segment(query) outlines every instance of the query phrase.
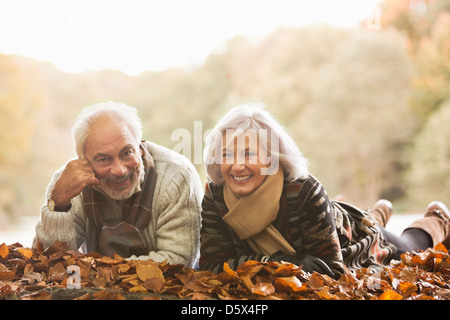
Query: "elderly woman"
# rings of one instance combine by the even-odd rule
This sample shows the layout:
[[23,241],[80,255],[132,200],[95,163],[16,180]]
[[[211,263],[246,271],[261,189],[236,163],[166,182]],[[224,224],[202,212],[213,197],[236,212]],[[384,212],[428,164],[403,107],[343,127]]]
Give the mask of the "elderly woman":
[[424,249],[444,240],[448,241],[448,209],[440,202],[431,203],[425,216],[406,229],[401,237],[389,233],[384,227],[392,213],[390,201],[379,200],[369,214],[349,204],[330,200],[324,188],[316,178],[308,173],[307,162],[293,140],[276,120],[260,106],[243,105],[232,109],[216,125],[207,138],[204,155],[208,178],[202,208],[201,249],[200,268],[220,272],[225,261],[233,268],[248,260],[267,261],[285,261],[304,266],[303,270],[311,272],[315,271],[337,277],[342,273],[344,265],[352,269],[374,265],[388,264],[390,260],[409,250]]

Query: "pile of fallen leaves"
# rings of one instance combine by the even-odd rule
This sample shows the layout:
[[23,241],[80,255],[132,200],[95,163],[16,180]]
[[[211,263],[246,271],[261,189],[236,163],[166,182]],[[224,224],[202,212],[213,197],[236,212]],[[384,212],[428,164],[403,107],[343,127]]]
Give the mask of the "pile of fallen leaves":
[[[300,267],[286,263],[247,261],[233,271],[226,263],[223,272],[217,274],[207,271],[199,271],[179,265],[172,265],[165,263],[157,263],[151,260],[127,260],[119,256],[107,257],[94,253],[85,254],[68,249],[65,243],[57,242],[46,250],[40,246],[34,249],[25,248],[18,243],[11,245],[0,244],[0,299],[54,299],[55,292],[62,290],[81,293],[73,299],[103,300],[108,299],[165,299],[169,297],[180,299],[283,299],[316,299],[337,300],[341,299],[388,300],[450,299],[450,256],[443,244],[425,251],[405,253],[400,261],[396,261],[390,266],[376,269],[370,268],[353,271],[347,270],[338,281],[320,273],[307,273]],[[81,289],[68,289],[68,283],[72,275],[73,265],[78,269]]]

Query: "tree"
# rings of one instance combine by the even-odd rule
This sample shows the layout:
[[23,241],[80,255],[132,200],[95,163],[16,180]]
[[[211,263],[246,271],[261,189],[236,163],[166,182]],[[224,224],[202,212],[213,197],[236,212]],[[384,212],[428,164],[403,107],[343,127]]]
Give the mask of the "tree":
[[27,195],[22,186],[25,178],[24,169],[31,161],[32,149],[32,138],[37,127],[36,113],[43,105],[42,87],[38,85],[35,75],[37,71],[36,66],[32,60],[12,56],[0,55],[0,178],[0,216],[7,214],[11,216],[16,209],[23,208],[23,203],[26,202]]
[[450,167],[450,125],[450,100],[448,100],[440,106],[440,108],[431,115],[416,139],[411,155],[411,166],[408,172],[408,179],[411,187],[408,195],[410,200],[415,204],[422,205],[434,200],[447,201],[450,199],[450,181],[449,177]]
[[410,139],[412,118],[407,107],[407,101],[411,68],[406,59],[401,35],[394,32],[373,32],[361,30],[353,30],[347,34],[346,38],[334,47],[328,49],[335,53],[320,69],[320,76],[315,79],[315,88],[312,102],[300,116],[296,131],[317,173],[334,194],[343,193],[349,201],[364,206],[368,206],[381,197],[386,197],[393,201],[403,196],[405,187],[402,180],[403,159],[402,154]]
[[382,19],[384,27],[393,27],[405,34],[409,44],[408,48],[411,60],[415,63],[416,71],[412,82],[413,90],[410,103],[413,111],[421,118],[425,118],[438,108],[441,103],[450,97],[450,6],[450,0],[386,0],[382,2],[383,9]]

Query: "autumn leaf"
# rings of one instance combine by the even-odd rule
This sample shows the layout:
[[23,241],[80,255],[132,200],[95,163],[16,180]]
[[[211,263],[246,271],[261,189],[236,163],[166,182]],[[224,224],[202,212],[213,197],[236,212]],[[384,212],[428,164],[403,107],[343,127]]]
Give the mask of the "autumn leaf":
[[268,296],[274,293],[275,292],[275,288],[272,283],[266,282],[264,283],[262,283],[253,287],[251,291],[252,293],[263,296]]
[[316,293],[320,299],[327,300],[336,300],[337,298],[336,296],[330,293],[328,287],[324,286],[321,290],[316,292]]
[[311,276],[308,282],[308,284],[312,289],[317,290],[322,289],[324,285],[323,281],[318,277],[318,273],[314,272]]
[[448,253],[448,251],[446,247],[441,243],[438,243],[434,248],[435,250],[445,252],[443,253]]
[[63,264],[64,263],[59,262],[58,263],[51,267],[49,271],[49,278],[53,281],[61,281],[68,276],[66,269]]
[[237,273],[229,267],[228,263],[225,262],[223,266],[223,268],[224,272],[231,276],[231,277],[236,278],[238,277]]
[[20,248],[16,250],[21,253],[23,257],[27,258],[25,259],[30,259],[33,255],[33,251],[31,249],[27,248]]
[[300,280],[295,276],[290,276],[292,277],[277,277],[275,281],[275,282],[278,286],[286,288],[290,288],[293,292],[296,292],[302,290],[302,284]]
[[0,280],[4,280],[6,281],[14,279],[15,277],[16,272],[13,270],[11,271],[0,271]]
[[4,280],[6,281],[11,280],[15,278],[16,272],[15,270],[10,270],[4,265],[0,263],[0,280]]
[[191,280],[194,274],[194,272],[190,272],[186,273],[175,273],[174,276],[178,279],[184,284]]
[[47,256],[49,256],[55,253],[60,252],[65,252],[68,248],[67,244],[65,242],[55,241],[53,245],[44,250],[44,254]]
[[151,265],[145,265],[139,262],[136,266],[136,273],[139,279],[144,282],[149,279],[155,278],[164,281],[164,276],[162,272],[158,267]]
[[275,275],[279,277],[289,276],[293,274],[292,273],[297,271],[298,267],[297,268],[294,264],[284,263],[280,263],[280,264],[276,266]]
[[129,292],[147,292],[147,289],[143,286],[138,284],[133,287],[129,289]]
[[9,255],[9,250],[6,244],[4,243],[3,242],[0,246],[0,256],[4,258]]
[[386,290],[386,291],[382,293],[379,297],[379,300],[403,300],[403,298],[401,295],[394,291],[390,290]]
[[123,273],[122,274],[127,272],[130,268],[130,265],[128,264],[126,264],[122,263],[124,264],[120,264],[118,265],[119,271],[119,273]]
[[107,283],[105,278],[103,277],[96,277],[92,282],[95,287],[101,288],[105,288],[107,287]]
[[30,285],[33,285],[43,280],[43,278],[42,274],[35,272],[29,272],[25,274],[24,275],[21,280],[24,282],[26,282]]
[[145,288],[153,292],[160,292],[163,287],[165,283],[164,280],[157,278],[152,278],[145,280],[145,281],[143,285]]
[[240,265],[237,269],[236,272],[238,276],[243,275],[245,275],[251,278],[259,272],[263,267],[263,265],[258,262],[253,260],[249,260]]
[[106,256],[105,256],[98,259],[97,260],[98,263],[100,264],[111,265],[118,264],[122,261],[120,260]]
[[0,272],[6,272],[10,271],[6,266],[0,263]]
[[407,297],[417,290],[417,286],[414,284],[410,282],[406,281],[401,281],[398,286],[398,289],[403,297]]
[[250,276],[246,275],[242,275],[239,277],[245,287],[251,292],[254,286],[251,280]]
[[7,284],[5,285],[0,286],[0,299],[1,299],[8,296],[13,294],[13,293],[12,289],[10,285]]

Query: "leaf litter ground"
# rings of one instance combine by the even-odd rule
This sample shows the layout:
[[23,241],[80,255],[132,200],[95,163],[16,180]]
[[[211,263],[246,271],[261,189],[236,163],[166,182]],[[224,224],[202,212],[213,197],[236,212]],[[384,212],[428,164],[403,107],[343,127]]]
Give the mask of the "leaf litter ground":
[[[40,245],[32,250],[17,243],[8,246],[4,243],[0,245],[0,299],[45,300],[59,299],[94,300],[136,300],[185,299],[200,300],[209,299],[232,300],[301,300],[305,299],[318,300],[450,300],[450,256],[446,248],[441,244],[424,251],[408,252],[401,256],[401,261],[393,261],[390,266],[375,268],[365,268],[352,271],[346,269],[344,274],[337,281],[323,274],[304,272],[301,267],[287,263],[247,261],[233,271],[225,262],[223,272],[217,274],[207,271],[199,271],[179,265],[172,265],[165,262],[159,263],[149,260],[128,260],[116,255],[112,257],[102,256],[96,253],[83,254],[77,251],[68,250],[66,243],[56,242],[46,250]],[[80,289],[73,289],[74,269],[78,272],[78,285]]]

